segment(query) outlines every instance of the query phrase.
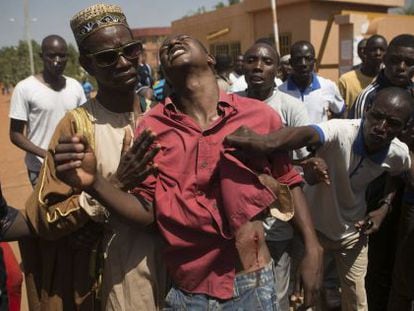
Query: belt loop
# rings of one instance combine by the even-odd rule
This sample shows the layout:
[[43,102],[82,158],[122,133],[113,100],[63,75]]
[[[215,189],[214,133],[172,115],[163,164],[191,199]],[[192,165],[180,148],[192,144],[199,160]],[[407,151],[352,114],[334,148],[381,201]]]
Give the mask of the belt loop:
[[237,277],[237,275],[234,280],[233,291],[233,298],[238,298],[240,295],[238,286]]

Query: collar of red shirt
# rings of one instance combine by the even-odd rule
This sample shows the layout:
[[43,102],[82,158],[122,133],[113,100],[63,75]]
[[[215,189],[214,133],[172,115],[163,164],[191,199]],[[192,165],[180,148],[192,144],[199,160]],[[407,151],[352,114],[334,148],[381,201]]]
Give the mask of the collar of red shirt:
[[[217,108],[221,116],[224,117],[228,116],[233,113],[237,113],[237,103],[235,99],[233,94],[228,94],[224,92],[220,91],[219,95],[219,99],[217,103]],[[178,117],[183,114],[177,107],[174,103],[174,94],[164,100],[164,113],[170,117]]]

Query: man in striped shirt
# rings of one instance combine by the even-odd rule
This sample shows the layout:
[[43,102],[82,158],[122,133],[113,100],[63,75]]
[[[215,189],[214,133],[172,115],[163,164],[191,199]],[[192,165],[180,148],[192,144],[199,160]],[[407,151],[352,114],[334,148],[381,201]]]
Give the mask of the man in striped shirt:
[[392,86],[406,88],[411,91],[414,86],[411,80],[414,68],[414,36],[409,34],[403,34],[396,37],[391,41],[384,57],[384,62],[385,68],[381,70],[377,78],[360,93],[348,115],[352,119],[360,119],[371,106],[374,98],[378,91],[384,88]]

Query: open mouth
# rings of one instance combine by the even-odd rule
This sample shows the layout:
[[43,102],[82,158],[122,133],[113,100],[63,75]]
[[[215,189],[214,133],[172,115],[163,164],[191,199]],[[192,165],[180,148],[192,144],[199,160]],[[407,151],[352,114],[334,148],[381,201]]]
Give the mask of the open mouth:
[[169,56],[169,60],[171,61],[176,58],[185,53],[186,51],[182,45],[176,45],[170,49],[168,56]]

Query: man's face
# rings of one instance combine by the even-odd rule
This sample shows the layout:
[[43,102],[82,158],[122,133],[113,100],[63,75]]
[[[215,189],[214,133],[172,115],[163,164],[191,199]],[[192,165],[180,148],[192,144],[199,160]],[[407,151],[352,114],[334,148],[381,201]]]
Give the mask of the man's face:
[[102,28],[91,35],[82,43],[82,48],[88,52],[86,58],[86,67],[90,74],[94,76],[100,85],[112,89],[129,91],[135,88],[137,80],[137,76],[138,56],[142,50],[142,46],[134,41],[130,32],[126,27],[119,25]]
[[243,73],[243,62],[244,58],[243,55],[238,55],[235,61],[234,67],[234,71],[239,75],[242,75]]
[[357,51],[358,55],[362,62],[366,61],[365,60],[365,50],[367,42],[367,39],[362,39],[364,40],[361,40],[357,47]]
[[388,97],[377,97],[374,102],[373,107],[366,112],[363,132],[365,144],[368,150],[379,150],[387,146],[395,137],[399,136],[405,127],[408,120],[407,112],[403,105],[398,104],[398,99],[394,98],[390,103]]
[[308,45],[304,44],[291,51],[291,57],[290,62],[292,69],[292,75],[295,79],[300,80],[305,80],[303,79],[309,80],[314,70],[315,59],[314,50]]
[[65,69],[67,61],[68,54],[67,53],[67,46],[65,42],[56,38],[45,43],[43,47],[42,52],[40,55],[42,59],[44,67],[44,70],[53,76],[58,77],[62,75]]
[[292,68],[290,64],[289,60],[282,62],[280,62],[280,68],[282,75],[282,80],[286,80],[289,75],[292,71]]
[[365,59],[366,63],[372,64],[375,65],[379,65],[382,63],[385,52],[387,48],[387,45],[384,39],[380,38],[376,38],[375,40],[369,41],[369,42],[365,48],[364,52],[365,54]]
[[384,56],[385,72],[384,70],[386,76],[394,86],[404,87],[409,85],[414,72],[414,48],[408,47],[394,47],[388,49]]
[[165,40],[161,46],[159,51],[161,64],[163,66],[166,77],[170,80],[177,78],[175,72],[184,68],[194,66],[192,67],[211,65],[213,62],[207,52],[198,41],[187,35],[176,35]]
[[276,55],[271,49],[271,48],[265,45],[255,45],[246,52],[244,59],[244,66],[245,78],[249,89],[264,88],[274,87],[274,80],[278,64],[278,60]]

